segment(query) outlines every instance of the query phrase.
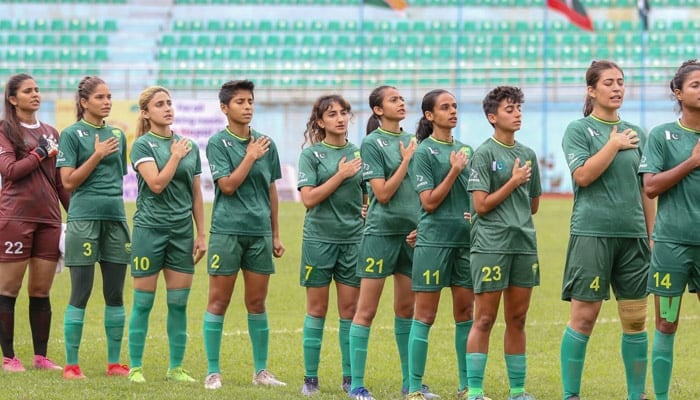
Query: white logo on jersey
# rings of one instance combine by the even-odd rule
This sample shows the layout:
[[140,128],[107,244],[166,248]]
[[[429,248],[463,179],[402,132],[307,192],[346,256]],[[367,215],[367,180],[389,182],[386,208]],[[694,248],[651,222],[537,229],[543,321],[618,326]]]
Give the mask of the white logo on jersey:
[[680,138],[678,134],[670,132],[669,130],[666,130],[665,133],[666,140],[679,140]]
[[645,155],[642,155],[641,159],[640,160],[640,168],[642,168],[647,167],[647,160]]
[[305,173],[300,171],[298,174],[298,182],[303,182],[307,180],[306,175]]
[[470,181],[478,182],[480,181],[478,173],[475,169],[471,169],[470,171],[469,180]]
[[77,131],[78,136],[81,137],[88,137],[89,135],[89,133],[79,129]]
[[377,141],[380,147],[385,147],[389,145],[389,143],[386,139],[380,138],[378,138]]
[[573,153],[569,153],[568,155],[568,159],[571,160],[573,160],[575,156],[575,154]]
[[431,154],[436,155],[440,154],[439,149],[431,148],[433,147],[428,147],[429,150]]
[[222,139],[222,144],[223,142],[224,147],[232,147],[233,145],[234,144],[230,141],[225,139]]
[[325,159],[326,157],[326,153],[325,153],[314,151],[313,154],[317,157],[315,158],[321,159]]
[[158,148],[158,144],[153,142],[148,142],[148,143],[151,149],[152,148]]
[[587,128],[589,133],[592,137],[598,136],[602,135],[597,130],[590,127]]
[[416,187],[420,187],[427,184],[429,183],[425,180],[424,176],[416,174],[416,180],[417,182]]

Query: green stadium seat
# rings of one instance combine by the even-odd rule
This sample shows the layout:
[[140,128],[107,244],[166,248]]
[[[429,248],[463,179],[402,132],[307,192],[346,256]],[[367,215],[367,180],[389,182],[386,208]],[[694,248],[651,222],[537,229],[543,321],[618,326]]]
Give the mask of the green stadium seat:
[[238,21],[234,20],[226,20],[224,23],[224,30],[227,31],[236,31],[238,28]]
[[175,20],[173,23],[173,30],[176,31],[184,32],[189,30],[189,27],[187,22],[183,20]]
[[302,46],[316,46],[316,37],[312,35],[303,35],[301,38],[301,42],[300,42]]
[[41,51],[41,62],[47,63],[51,63],[56,61],[57,57],[55,50],[51,49],[46,49],[46,48]]
[[194,40],[193,36],[189,34],[184,33],[179,35],[178,44],[180,46],[187,46],[189,47],[194,46]]
[[199,46],[209,47],[212,43],[212,39],[210,35],[208,34],[199,34],[201,35],[197,36],[196,45]]
[[280,54],[280,59],[286,61],[293,61],[296,57],[296,51],[292,48],[282,48]]
[[423,35],[422,38],[422,44],[425,46],[436,46],[437,44],[437,39],[435,35]]
[[284,36],[284,41],[283,39],[284,46],[297,46],[298,44],[298,38],[296,34],[288,34]]
[[25,49],[23,53],[23,61],[33,63],[39,61],[39,55],[35,49],[29,48],[31,49]]
[[61,34],[59,38],[59,45],[64,46],[73,46],[74,44],[74,40],[73,35],[69,34]]
[[178,48],[176,52],[175,57],[177,61],[188,61],[190,58],[190,53],[189,49],[185,48]]
[[355,31],[359,28],[358,27],[357,21],[353,20],[348,20],[344,22],[344,30],[347,31]]
[[49,26],[48,21],[44,19],[35,19],[33,27],[34,31],[43,31],[48,30]]
[[279,46],[281,42],[280,37],[277,35],[273,34],[269,34],[266,39],[266,45],[269,46]]
[[162,46],[175,46],[176,42],[176,39],[174,35],[170,34],[165,34],[161,37],[160,44]]
[[284,32],[285,31],[290,30],[290,25],[288,20],[284,19],[280,19],[275,22],[275,30],[278,31]]
[[83,30],[83,25],[81,20],[75,18],[71,19],[70,18],[68,25],[68,29],[72,31],[79,31]]
[[309,27],[309,30],[313,32],[320,32],[324,30],[325,30],[325,26],[324,22],[317,20],[313,20],[315,21],[312,21]]
[[207,30],[210,31],[218,31],[222,30],[222,25],[221,21],[217,20],[209,20],[207,23]]
[[232,38],[231,45],[234,46],[245,46],[246,44],[246,37],[241,35],[234,35]]
[[99,23],[96,19],[92,18],[85,21],[85,30],[92,32],[96,32],[101,30],[100,29]]
[[189,30],[198,32],[204,30],[204,24],[202,21],[198,20],[194,20],[190,22]]
[[12,21],[10,20],[9,20],[4,19],[0,20],[0,30],[3,31],[10,31],[14,30]]
[[303,20],[298,20],[294,21],[293,29],[296,31],[305,31],[306,29],[306,22]]
[[273,26],[271,21],[267,20],[262,20],[258,22],[258,25],[257,30],[263,32],[267,32],[271,31]]
[[68,62],[73,61],[73,54],[71,50],[66,48],[64,48],[59,50],[58,55],[58,60],[61,62]]
[[108,19],[103,22],[102,30],[108,32],[115,32],[118,30],[117,21],[112,19]]
[[228,53],[227,58],[230,60],[242,60],[243,58],[243,51],[239,48],[233,48],[228,50]]
[[378,34],[376,35],[372,35],[370,39],[370,45],[375,46],[384,46],[385,42],[384,41],[384,34]]
[[203,61],[207,59],[208,57],[205,49],[201,48],[197,47],[199,48],[196,48],[192,51],[191,58],[196,61]]
[[25,19],[20,19],[16,21],[15,28],[18,31],[27,31],[31,29],[31,25],[29,21]]
[[77,45],[80,46],[91,46],[92,44],[92,39],[90,35],[86,34],[79,34],[77,38]]
[[440,36],[439,41],[439,45],[443,47],[450,47],[454,46],[455,41],[454,40],[454,36],[449,34],[445,34]]
[[157,58],[160,61],[170,60],[173,60],[174,58],[173,54],[170,48],[165,47],[161,47],[158,49]]
[[216,34],[214,38],[214,45],[217,46],[227,46],[228,44],[228,38],[226,35],[222,34]]
[[92,61],[92,54],[86,49],[82,48],[77,51],[76,57],[76,61],[86,63]]
[[10,46],[20,46],[22,43],[22,37],[18,34],[9,34],[7,37],[7,45]]
[[251,46],[262,46],[263,43],[262,38],[261,36],[257,35],[253,35],[249,37],[248,45]]
[[334,21],[328,21],[326,28],[327,31],[333,33],[338,32],[342,30],[341,22],[336,20],[332,20]]
[[334,45],[334,36],[330,35],[323,35],[319,37],[319,45],[325,46],[329,47]]

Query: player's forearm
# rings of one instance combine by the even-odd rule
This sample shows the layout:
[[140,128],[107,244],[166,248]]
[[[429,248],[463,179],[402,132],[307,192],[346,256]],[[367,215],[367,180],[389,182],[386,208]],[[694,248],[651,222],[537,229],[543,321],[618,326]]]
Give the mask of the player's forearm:
[[686,160],[671,169],[654,174],[648,173],[644,174],[643,183],[644,181],[644,192],[652,199],[664,193],[677,184],[695,169],[694,163],[690,160]]
[[432,190],[421,192],[420,198],[423,208],[430,213],[434,212],[442,203],[449,193],[461,171],[456,170],[452,168],[441,182]]
[[251,157],[246,156],[237,167],[233,170],[229,176],[218,178],[217,183],[221,191],[226,195],[233,195],[236,191],[246,179],[256,160]]
[[274,181],[270,186],[270,217],[272,236],[274,238],[279,238],[279,227],[278,218],[279,202],[277,189]]
[[199,177],[200,176],[196,176],[193,182],[192,192],[193,198],[192,211],[193,217],[197,231],[197,236],[204,236],[206,231],[205,224],[203,198],[201,187],[201,181]]
[[653,231],[655,221],[656,211],[656,201],[650,198],[642,191],[641,196],[644,215],[648,238],[651,238]]
[[374,185],[373,189],[376,198],[380,203],[385,204],[391,200],[403,181],[408,171],[409,160],[403,160],[397,169],[388,180],[385,180],[378,190],[374,190]]
[[493,193],[480,192],[486,195],[478,195],[479,192],[474,192],[473,195],[474,209],[479,214],[484,215],[490,212],[506,200],[511,193],[517,189],[519,185],[512,177],[510,180]]
[[19,160],[16,159],[14,151],[0,154],[0,172],[4,179],[11,181],[17,181],[29,175],[40,166],[41,162],[38,158],[32,155],[29,155]]
[[311,186],[302,188],[301,195],[302,201],[305,207],[308,209],[312,208],[324,201],[333,194],[333,193],[344,181],[345,179],[337,173],[321,185],[314,187]]
[[[97,167],[102,159],[98,154],[94,153],[84,163],[77,168],[70,170],[68,168],[69,173],[63,173],[62,171],[61,177],[64,187],[67,191],[72,192],[83,184]],[[65,170],[66,167],[62,167],[61,170]]]
[[573,174],[573,177],[577,185],[581,187],[587,187],[600,177],[607,169],[613,161],[618,152],[618,150],[612,142],[608,142],[602,149],[585,161],[585,162],[582,166],[576,169]]

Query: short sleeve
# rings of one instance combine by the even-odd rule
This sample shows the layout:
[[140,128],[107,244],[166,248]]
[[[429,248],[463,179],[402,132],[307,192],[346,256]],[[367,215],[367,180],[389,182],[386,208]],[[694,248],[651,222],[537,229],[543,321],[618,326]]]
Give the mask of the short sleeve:
[[658,173],[663,171],[664,159],[663,155],[664,153],[664,147],[666,142],[660,134],[657,134],[662,131],[653,132],[648,136],[641,160],[640,159],[639,173]]
[[592,156],[585,132],[579,129],[579,124],[576,122],[572,122],[566,129],[562,142],[562,146],[569,169],[572,174],[576,169],[580,167]]
[[71,131],[65,129],[59,137],[59,153],[56,158],[56,168],[65,167],[71,167],[76,168],[78,167],[77,162],[79,145],[76,139],[78,137]]
[[471,165],[469,172],[468,187],[468,191],[472,192],[475,191],[483,191],[489,193],[490,191],[490,184],[491,176],[490,163],[488,162],[488,158],[484,153],[477,150],[472,158]]
[[216,140],[212,137],[209,141],[206,148],[206,154],[214,183],[220,178],[230,175],[232,169],[224,147],[220,143],[220,141]]
[[270,161],[271,183],[281,178],[281,168],[278,151],[277,150],[276,145],[271,139],[270,145],[270,149],[269,153]]
[[155,161],[153,154],[151,154],[149,147],[146,141],[137,139],[133,145],[130,154],[131,163],[134,170],[137,170],[137,165],[145,161]]
[[539,163],[536,155],[533,151],[531,159],[532,159],[532,171],[529,190],[531,198],[535,198],[541,196],[542,192],[540,169]]
[[363,143],[361,147],[361,156],[363,163],[363,180],[367,181],[376,178],[386,178],[384,171],[383,155],[380,149],[369,139]]
[[426,190],[434,189],[435,183],[433,178],[432,167],[430,161],[430,157],[427,151],[424,151],[425,147],[420,147],[415,153],[413,157],[414,185],[416,191],[420,193]]
[[316,165],[317,163],[316,159],[312,156],[310,151],[302,151],[299,161],[298,166],[298,171],[297,188],[300,189],[306,186],[318,186],[318,182],[317,169]]

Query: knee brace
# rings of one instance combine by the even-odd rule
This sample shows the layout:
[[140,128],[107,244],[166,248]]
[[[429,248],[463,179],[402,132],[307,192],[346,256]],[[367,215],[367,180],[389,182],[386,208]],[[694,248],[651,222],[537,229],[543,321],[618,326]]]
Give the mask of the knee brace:
[[646,331],[647,305],[647,298],[642,299],[628,300],[618,300],[617,304],[619,316],[621,321],[623,332],[629,334],[641,333]]

